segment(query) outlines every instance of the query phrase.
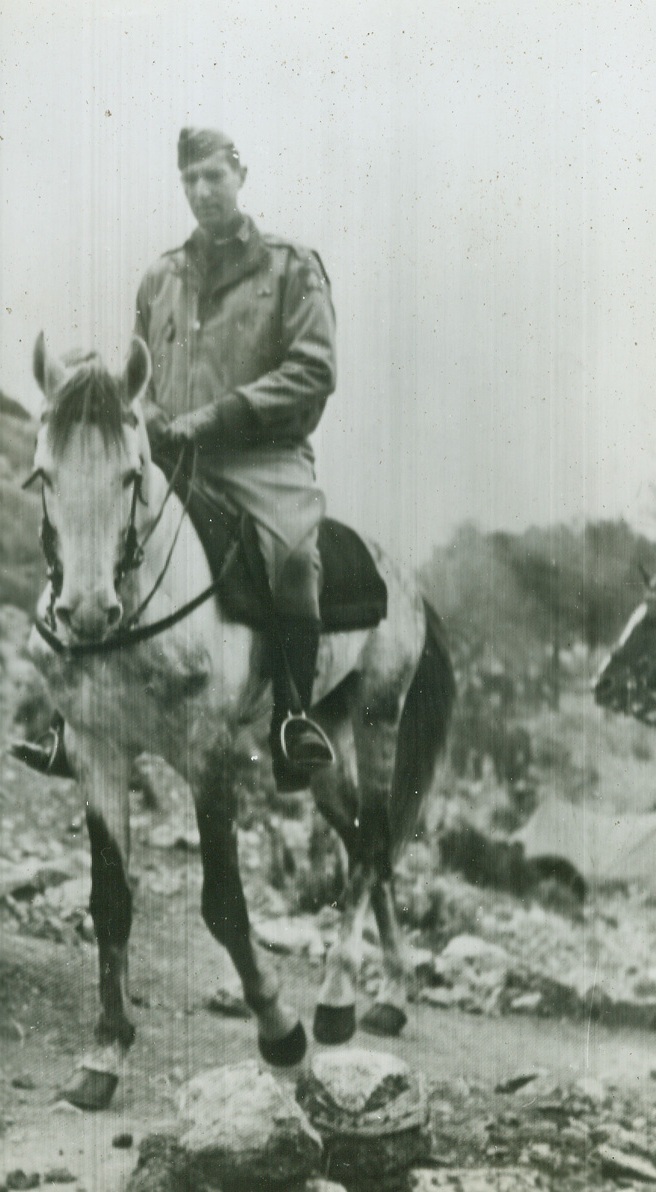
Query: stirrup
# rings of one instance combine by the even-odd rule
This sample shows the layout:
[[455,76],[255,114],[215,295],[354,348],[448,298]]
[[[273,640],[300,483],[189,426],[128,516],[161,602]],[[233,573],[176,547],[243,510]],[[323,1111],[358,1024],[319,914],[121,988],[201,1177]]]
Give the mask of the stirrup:
[[[280,727],[280,745],[283,758],[291,765],[307,771],[311,771],[331,767],[335,762],[335,753],[332,745],[324,730],[304,712],[298,713],[289,712]],[[299,759],[294,756],[294,738],[301,736],[307,729],[315,739],[310,744],[310,750],[307,757]]]
[[36,742],[25,740],[11,742],[9,748],[11,756],[39,773],[53,777],[60,777],[69,778],[74,776],[71,770],[65,752],[63,741],[63,722],[58,721],[50,726],[44,735]]

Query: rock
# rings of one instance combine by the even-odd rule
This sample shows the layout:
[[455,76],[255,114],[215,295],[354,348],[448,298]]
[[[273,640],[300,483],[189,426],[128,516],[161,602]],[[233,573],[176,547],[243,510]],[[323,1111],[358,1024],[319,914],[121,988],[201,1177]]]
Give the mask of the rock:
[[12,1078],[11,1083],[12,1087],[23,1090],[33,1090],[36,1088],[36,1084],[30,1073],[22,1073]]
[[342,1184],[338,1184],[332,1181],[319,1178],[307,1180],[297,1192],[347,1192]]
[[40,857],[34,857],[16,864],[0,857],[0,899],[8,895],[19,901],[29,901],[50,887],[59,885],[69,880],[73,876],[70,870],[59,864],[53,865],[45,864]]
[[575,1096],[586,1099],[590,1104],[592,1108],[598,1108],[603,1102],[607,1094],[603,1083],[595,1077],[588,1074],[584,1074],[577,1079],[572,1086],[572,1091]]
[[412,1073],[403,1061],[390,1054],[355,1048],[339,1048],[316,1056],[307,1072],[298,1079],[297,1098],[323,1139],[327,1168],[332,1176],[363,1192],[395,1188],[413,1163],[425,1161],[430,1154],[431,1142],[428,1101],[423,1076]]
[[158,826],[151,831],[148,838],[148,844],[153,848],[169,850],[175,848],[195,852],[200,851],[200,840],[198,830],[193,823],[184,820],[176,823],[170,822]]
[[86,914],[89,902],[90,890],[90,875],[86,875],[66,880],[56,887],[47,890],[46,894],[48,906],[52,907],[65,920],[77,917],[81,922]]
[[112,1147],[119,1149],[128,1149],[132,1147],[133,1143],[133,1135],[128,1132],[120,1132],[113,1137],[112,1142]]
[[536,1070],[521,1071],[510,1076],[499,1082],[495,1087],[494,1092],[504,1094],[512,1094],[545,1075],[544,1069],[534,1069]]
[[44,1184],[67,1184],[75,1182],[77,1178],[67,1167],[61,1167],[53,1168],[47,1171],[44,1176]]
[[39,1187],[41,1182],[39,1173],[26,1174],[22,1169],[16,1169],[8,1173],[5,1179],[5,1186],[8,1192],[23,1192],[23,1190],[32,1189]]
[[419,995],[419,1000],[440,1008],[449,1008],[458,1003],[461,997],[466,996],[467,992],[465,988],[450,988],[443,986],[429,987],[422,990]]
[[597,1148],[597,1154],[601,1162],[602,1174],[617,1178],[631,1178],[650,1183],[656,1183],[656,1167],[648,1160],[637,1155],[622,1151],[611,1145],[605,1144]]
[[282,892],[263,880],[251,879],[248,888],[248,902],[250,919],[253,923],[266,920],[287,916],[289,911],[289,902]]
[[146,1137],[140,1145],[137,1165],[126,1187],[126,1192],[180,1192],[184,1186],[185,1163],[183,1154],[175,1138],[171,1135],[154,1134]]
[[181,875],[177,873],[164,872],[147,873],[144,883],[145,888],[152,894],[166,898],[171,897],[180,892],[183,886],[183,880]]
[[276,919],[254,924],[254,933],[259,942],[273,951],[294,955],[324,956],[325,946],[321,935],[313,919],[298,917],[281,917]]
[[321,1138],[289,1093],[279,1085],[270,1072],[262,1070],[254,1060],[213,1069],[196,1076],[180,1091],[180,1114],[187,1124],[179,1139],[190,1185],[215,1182],[225,1192],[237,1186],[285,1190],[291,1185],[318,1173],[322,1150]]
[[418,979],[430,979],[434,972],[434,954],[431,949],[412,946],[407,948],[407,961],[411,970]]
[[205,1000],[205,1008],[211,1012],[230,1017],[247,1018],[251,1017],[251,1011],[244,999],[241,983],[238,979],[234,983],[219,985],[214,992]]
[[477,936],[466,934],[462,934],[451,939],[437,959],[450,964],[471,963],[481,967],[505,967],[511,962],[508,952],[502,947],[489,942]]
[[510,1004],[510,1008],[513,1012],[522,1013],[532,1013],[539,1007],[542,1001],[542,992],[535,991],[518,996],[511,1000]]
[[426,1169],[418,1169],[411,1172],[406,1186],[408,1192],[536,1192],[544,1187],[539,1175],[520,1168],[489,1168],[452,1168],[440,1170]]

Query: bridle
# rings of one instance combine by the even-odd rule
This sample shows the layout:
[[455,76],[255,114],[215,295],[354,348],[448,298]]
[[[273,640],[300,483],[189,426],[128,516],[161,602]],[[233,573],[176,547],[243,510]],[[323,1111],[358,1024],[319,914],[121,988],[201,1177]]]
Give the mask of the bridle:
[[[54,606],[63,586],[63,571],[56,548],[57,534],[48,515],[42,471],[37,468],[21,486],[27,490],[37,479],[42,478],[42,516],[40,539],[51,590],[50,600],[45,619],[36,617],[35,628],[46,643],[57,653],[77,656],[104,654],[135,645],[160,634],[188,616],[217,592],[239,546],[238,536],[234,539],[224,558],[219,575],[208,587],[173,613],[145,626],[139,626],[138,621],[160,587],[168,570],[184,519],[187,513],[195,476],[196,452],[194,448],[186,496],[179,521],[162,568],[149,592],[122,627],[110,636],[101,640],[67,644],[57,635]],[[129,517],[124,536],[123,550],[115,570],[115,585],[117,592],[128,574],[142,566],[147,544],[159,524],[180,472],[187,450],[183,447],[169,481],[159,511],[140,542],[136,525],[137,502],[142,501],[143,458],[132,482],[132,494]]]

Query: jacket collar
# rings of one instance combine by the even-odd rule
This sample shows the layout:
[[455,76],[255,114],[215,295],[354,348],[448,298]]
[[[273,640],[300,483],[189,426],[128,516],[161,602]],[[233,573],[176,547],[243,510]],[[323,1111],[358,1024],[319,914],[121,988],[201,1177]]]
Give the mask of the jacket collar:
[[183,268],[191,266],[197,275],[201,289],[208,294],[213,294],[234,284],[259,268],[268,260],[269,251],[258,229],[248,215],[244,217],[234,236],[216,244],[201,228],[196,228],[184,245]]

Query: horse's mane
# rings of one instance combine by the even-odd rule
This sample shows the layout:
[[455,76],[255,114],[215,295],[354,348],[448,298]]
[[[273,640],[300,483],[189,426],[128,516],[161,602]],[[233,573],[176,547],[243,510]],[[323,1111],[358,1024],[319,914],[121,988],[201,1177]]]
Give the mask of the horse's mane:
[[75,371],[68,376],[62,388],[56,396],[49,411],[47,420],[49,444],[54,455],[63,453],[74,427],[80,424],[93,425],[100,430],[106,446],[112,444],[121,445],[123,433],[123,427],[128,418],[128,412],[124,403],[121,382],[109,374],[96,352],[83,356],[79,352],[68,356],[65,363],[75,365]]

